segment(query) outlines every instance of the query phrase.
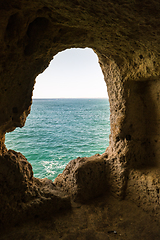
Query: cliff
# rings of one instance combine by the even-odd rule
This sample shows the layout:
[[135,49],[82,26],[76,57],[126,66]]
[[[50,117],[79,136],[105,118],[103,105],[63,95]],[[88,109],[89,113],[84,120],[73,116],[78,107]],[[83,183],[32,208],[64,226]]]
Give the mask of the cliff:
[[[61,209],[68,209],[73,207],[73,202],[81,204],[101,195],[111,195],[117,199],[124,199],[129,202],[133,202],[151,215],[158,222],[160,212],[159,201],[160,182],[159,178],[160,156],[160,132],[159,128],[160,116],[160,83],[159,79],[160,69],[159,61],[160,57],[160,13],[160,4],[159,0],[127,1],[77,0],[71,1],[63,0],[59,1],[39,0],[1,0],[0,5],[0,117],[0,220],[2,227],[14,225],[28,219],[42,218],[46,215],[50,216]],[[5,146],[5,133],[13,130],[17,127],[23,127],[30,110],[32,102],[32,94],[36,76],[47,68],[51,60],[58,52],[72,47],[79,48],[91,47],[98,56],[100,65],[102,69],[108,92],[110,104],[110,117],[111,127],[110,144],[105,153],[100,156],[96,155],[90,158],[76,159],[70,162],[62,174],[57,177],[54,183],[46,179],[41,180],[34,178],[31,166],[23,155],[12,150],[7,150]]]

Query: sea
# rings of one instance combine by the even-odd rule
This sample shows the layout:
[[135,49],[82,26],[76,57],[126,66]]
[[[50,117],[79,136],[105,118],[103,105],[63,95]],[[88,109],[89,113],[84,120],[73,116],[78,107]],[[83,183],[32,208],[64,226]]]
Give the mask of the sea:
[[5,143],[7,148],[17,151],[22,153],[32,165],[34,174],[35,177],[42,178],[46,177],[52,181],[56,178],[58,174],[62,173],[69,161],[78,157],[89,157],[98,153],[101,154],[105,151],[109,144],[110,124],[110,108],[108,99],[33,99],[31,110],[31,112],[27,118],[25,126],[22,128],[16,128],[12,133],[7,133]]

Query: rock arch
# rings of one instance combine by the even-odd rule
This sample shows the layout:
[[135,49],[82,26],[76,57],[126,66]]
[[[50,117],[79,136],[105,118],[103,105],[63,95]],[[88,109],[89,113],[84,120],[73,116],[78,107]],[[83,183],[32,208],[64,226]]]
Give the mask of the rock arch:
[[[1,222],[8,223],[7,215],[11,213],[12,219],[8,222],[19,221],[28,211],[28,215],[43,215],[45,211],[49,213],[63,207],[70,206],[70,196],[76,196],[74,200],[83,201],[103,193],[106,185],[115,196],[126,197],[138,202],[145,209],[153,210],[159,213],[159,139],[159,94],[160,90],[159,77],[160,70],[159,63],[159,19],[160,4],[158,0],[141,2],[133,1],[79,1],[27,1],[9,0],[0,2],[0,39],[1,43],[0,74],[1,78],[0,85],[0,164],[1,200]],[[110,145],[103,156],[96,156],[90,159],[79,159],[72,162],[54,184],[47,180],[34,179],[31,167],[25,158],[19,153],[6,149],[4,142],[6,132],[11,131],[18,127],[23,127],[27,116],[29,114],[35,77],[45,69],[54,55],[58,52],[71,47],[90,47],[97,53],[107,86],[110,101],[111,113],[111,126]],[[75,183],[74,179],[78,164],[80,166],[78,174],[80,181]],[[66,176],[70,171],[70,181],[66,182]],[[90,176],[85,179],[81,176]],[[69,183],[73,184],[71,189]],[[95,185],[95,177],[97,180]]]

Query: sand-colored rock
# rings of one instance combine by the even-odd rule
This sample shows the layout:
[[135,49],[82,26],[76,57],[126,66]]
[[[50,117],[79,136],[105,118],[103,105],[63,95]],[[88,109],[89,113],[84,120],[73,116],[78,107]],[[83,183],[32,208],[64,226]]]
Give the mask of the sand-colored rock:
[[[86,200],[108,191],[118,198],[131,200],[153,215],[159,216],[159,186],[160,148],[160,132],[159,128],[160,116],[160,64],[160,30],[160,4],[159,0],[129,1],[77,0],[73,1],[61,0],[52,1],[48,0],[1,0],[0,5],[0,128],[0,213],[0,220],[3,225],[22,221],[25,213],[30,212],[29,217],[36,216],[40,217],[44,216],[44,212],[49,215],[63,207],[70,208],[70,198],[76,193],[77,199]],[[5,146],[5,133],[12,131],[17,127],[23,127],[30,110],[34,85],[36,76],[46,69],[54,55],[63,50],[74,47],[79,48],[90,47],[97,53],[107,87],[110,104],[110,117],[111,127],[110,144],[105,153],[106,168],[101,176],[99,172],[103,168],[100,164],[104,156],[97,156],[93,162],[86,158],[83,164],[77,162],[77,168],[70,163],[70,172],[65,171],[56,179],[56,187],[51,181],[34,179],[31,166],[21,154],[13,151],[8,151]],[[100,184],[104,178],[107,188]],[[91,166],[92,174],[86,177]],[[84,181],[77,180],[84,176]],[[68,184],[73,183],[73,188]],[[97,169],[95,165],[99,164]],[[69,195],[66,195],[67,189]]]
[[71,210],[67,211],[59,212],[59,214],[53,214],[47,217],[40,221],[38,218],[25,223],[25,224],[11,228],[10,231],[6,230],[1,233],[3,233],[0,238],[2,240],[7,240],[12,239],[17,240],[21,239],[26,240],[30,239],[35,240],[43,239],[46,240],[60,240],[58,239],[67,240],[125,240],[123,239],[130,240],[140,240],[144,239],[149,240],[160,240],[159,222],[152,220],[156,220],[133,203],[125,200],[120,201],[110,195],[102,198],[97,198],[84,204],[73,205]]
[[0,172],[0,201],[1,205],[0,210],[0,214],[1,228],[15,224],[26,221],[28,219],[40,216],[42,219],[45,215],[54,213],[61,209],[66,208],[70,208],[71,205],[69,196],[67,195],[54,185],[52,181],[47,179],[38,179],[33,177],[33,173],[31,164],[27,160],[23,155],[12,150],[10,150],[0,157],[0,161],[1,165]]
[[100,156],[96,155],[89,158],[78,158],[71,161],[69,163],[64,170],[62,174],[59,174],[57,178],[55,179],[54,184],[62,189],[62,190],[70,195],[75,202],[85,202],[98,196],[102,195],[107,191],[109,179],[109,171],[107,175],[107,169],[108,171],[110,169],[106,167],[107,163],[105,156]]

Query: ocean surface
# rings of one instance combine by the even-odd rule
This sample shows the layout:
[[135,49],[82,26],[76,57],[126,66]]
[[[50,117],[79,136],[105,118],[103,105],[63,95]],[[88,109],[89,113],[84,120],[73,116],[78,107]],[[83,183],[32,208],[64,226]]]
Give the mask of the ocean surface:
[[13,132],[6,134],[6,140],[5,142],[8,149],[12,149],[22,153],[32,165],[34,174],[35,177],[42,178],[46,177],[52,180],[56,178],[58,174],[62,172],[69,161],[78,157],[88,157],[98,153],[102,154],[109,145],[110,123],[110,112],[108,99],[33,99],[33,102],[30,115],[28,117],[24,127],[15,129]]

